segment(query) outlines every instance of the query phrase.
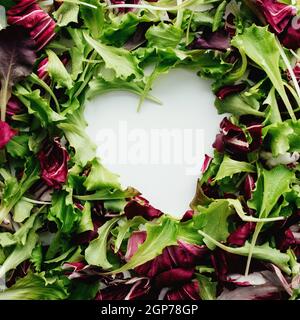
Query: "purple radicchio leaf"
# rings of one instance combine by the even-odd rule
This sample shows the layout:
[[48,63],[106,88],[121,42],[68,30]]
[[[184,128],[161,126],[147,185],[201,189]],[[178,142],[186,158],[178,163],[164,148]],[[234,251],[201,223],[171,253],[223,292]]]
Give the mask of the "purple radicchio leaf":
[[125,257],[125,260],[128,262],[138,249],[138,248],[146,239],[147,235],[146,231],[136,231],[134,232],[133,232],[128,241],[127,245],[127,249]]
[[100,291],[97,295],[95,300],[136,300],[146,298],[151,288],[150,279],[145,277],[135,277],[130,279],[120,280],[118,279],[109,283],[110,284]]
[[4,122],[0,120],[0,149],[4,148],[7,143],[17,134],[17,131],[11,128],[7,122]]
[[136,216],[141,216],[147,220],[151,220],[160,217],[163,213],[149,204],[149,201],[140,196],[137,196],[127,204],[124,209],[126,217],[129,219],[131,219]]
[[67,163],[69,159],[69,156],[66,149],[61,145],[59,138],[55,137],[52,141],[47,141],[44,145],[42,149],[39,153],[38,156],[41,168],[41,178],[47,185],[56,189],[60,189],[62,184],[67,180],[68,168]]
[[210,49],[214,50],[225,51],[230,48],[230,38],[229,33],[224,30],[219,30],[215,32],[211,32],[210,30],[204,30],[203,33],[196,38],[189,47],[191,49],[203,49],[205,50]]
[[56,25],[53,19],[44,11],[41,8],[36,2],[35,0],[20,0],[18,3],[7,11],[7,19],[9,24],[12,25],[22,26],[23,28],[27,29],[31,37],[35,43],[36,50],[38,51],[45,47],[53,38],[55,35],[55,27]]
[[292,18],[296,15],[297,11],[295,7],[290,5],[287,5],[278,1],[274,0],[257,0],[256,3],[258,7],[262,12],[266,20],[266,21],[272,28],[278,34],[284,31],[287,26]]
[[163,272],[156,276],[155,280],[155,284],[157,288],[172,287],[179,287],[183,285],[185,283],[190,281],[193,277],[195,272],[194,268],[174,268]]
[[248,222],[240,226],[234,231],[231,233],[227,239],[227,242],[232,245],[243,246],[253,232],[254,232],[256,224],[252,222]]
[[213,158],[206,154],[205,153],[205,158],[203,163],[201,169],[202,174],[204,174],[208,168]]
[[244,196],[245,200],[248,200],[252,198],[252,193],[255,188],[255,180],[251,174],[247,174],[247,175],[244,181]]
[[237,93],[242,92],[246,87],[247,86],[243,83],[235,85],[231,85],[225,86],[221,88],[217,91],[216,96],[219,98],[217,99],[223,100],[228,96]]
[[202,261],[207,256],[208,250],[205,246],[201,246],[194,244],[190,244],[182,241],[178,241],[178,246],[171,246],[167,247],[163,250],[162,254],[158,256],[154,259],[145,263],[145,264],[138,266],[135,270],[138,274],[146,276],[151,278],[165,271],[169,270],[173,268],[181,268],[179,267],[188,268],[193,268]]
[[10,117],[12,117],[12,116],[20,113],[24,110],[24,106],[20,100],[14,96],[12,96],[9,100],[7,104],[6,111],[6,115]]
[[300,18],[294,18],[290,24],[284,32],[279,35],[279,38],[281,42],[286,48],[295,50],[299,48],[300,46]]
[[165,300],[200,300],[199,290],[199,286],[198,281],[192,281],[188,283],[187,283],[181,287],[181,288],[168,291],[165,296]]
[[181,222],[185,222],[192,219],[193,215],[194,215],[194,211],[192,210],[187,210],[181,219]]
[[0,82],[1,86],[0,95],[1,120],[5,122],[7,104],[11,96],[12,87],[18,82],[31,73],[32,71],[35,60],[34,43],[28,36],[27,32],[22,27],[11,26],[0,31]]
[[232,123],[225,117],[220,124],[220,134],[218,134],[214,143],[213,147],[217,149],[217,151],[222,153],[225,151],[238,157],[245,155],[250,152],[257,150],[261,146],[262,142],[262,125],[259,123],[254,123],[249,125],[246,129],[251,137],[253,141],[250,143],[248,142],[245,134],[241,128],[237,126]]

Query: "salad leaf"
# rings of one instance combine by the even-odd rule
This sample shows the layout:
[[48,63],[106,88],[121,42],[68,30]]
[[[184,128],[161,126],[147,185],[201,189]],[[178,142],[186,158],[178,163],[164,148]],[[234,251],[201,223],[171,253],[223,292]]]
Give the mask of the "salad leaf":
[[103,60],[107,68],[114,70],[117,78],[127,79],[130,76],[134,76],[138,78],[141,76],[141,71],[138,66],[138,63],[134,56],[133,56],[125,49],[108,46],[102,43],[91,38],[88,34],[84,33],[84,37],[87,42],[100,56]]
[[63,2],[60,6],[57,11],[53,12],[53,16],[56,20],[57,21],[57,25],[61,27],[65,27],[66,26],[72,22],[78,22],[79,6],[77,3]]
[[121,187],[120,183],[119,182],[119,176],[111,172],[102,165],[99,158],[96,158],[91,161],[91,170],[84,184],[88,191],[92,191],[99,190],[106,188],[115,189],[120,189]]
[[6,112],[6,106],[11,96],[12,88],[15,84],[31,73],[35,61],[34,42],[29,38],[24,29],[16,26],[12,26],[0,31],[0,55],[1,59],[0,66],[0,81],[1,85],[0,96],[1,120],[5,122]]
[[23,278],[18,279],[16,283],[11,287],[5,290],[0,292],[0,299],[3,300],[60,300],[68,298],[68,292],[63,280],[55,279],[50,281],[45,277],[44,273],[36,274],[38,273],[29,273]]
[[81,16],[83,19],[85,24],[88,28],[90,30],[91,36],[95,39],[99,38],[102,32],[102,30],[104,23],[104,9],[102,4],[100,4],[98,0],[87,0],[86,3],[87,3],[94,6],[95,7],[85,6],[81,6],[80,8],[80,12]]
[[217,173],[215,180],[220,180],[226,177],[231,177],[235,174],[242,172],[254,173],[256,171],[254,166],[246,162],[241,161],[237,161],[232,159],[226,155],[225,155]]
[[108,238],[112,228],[118,220],[118,218],[114,218],[114,219],[108,221],[102,226],[98,229],[98,237],[91,242],[85,251],[85,258],[86,260],[89,264],[98,266],[103,268],[104,269],[109,269],[113,267],[113,265],[108,261],[107,254],[107,248]]
[[[222,200],[217,200],[211,203],[207,208],[199,206],[197,207],[198,213],[193,216],[193,220],[196,228],[201,230],[212,237],[217,241],[225,241],[229,235],[228,227],[229,225],[227,220],[229,216],[233,214],[234,212],[228,204],[227,200],[220,199]],[[207,238],[203,240],[209,249],[214,250],[216,245]]]
[[111,273],[118,273],[123,272],[127,270],[132,269],[144,263],[153,259],[157,256],[162,253],[163,249],[168,246],[177,244],[177,239],[178,223],[170,217],[164,216],[156,222],[146,224],[147,237],[144,243],[140,245],[137,251],[127,263],[118,269],[112,271]]
[[246,28],[243,34],[239,34],[232,39],[232,45],[236,47],[241,51],[242,51],[251,59],[256,63],[265,71],[269,78],[284,102],[290,115],[291,119],[296,120],[296,118],[293,110],[285,90],[279,67],[280,59],[280,50],[277,42],[274,35],[268,31],[268,27],[259,27],[254,24],[249,28]]

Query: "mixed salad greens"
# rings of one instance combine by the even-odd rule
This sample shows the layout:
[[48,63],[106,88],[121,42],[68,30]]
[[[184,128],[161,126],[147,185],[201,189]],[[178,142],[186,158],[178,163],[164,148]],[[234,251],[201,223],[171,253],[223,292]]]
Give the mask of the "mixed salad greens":
[[[264,299],[298,299],[300,295],[300,106],[300,19],[297,15],[300,8],[299,1],[252,0],[77,0],[0,0],[0,106],[1,110],[0,133],[0,270],[1,284],[0,299],[157,299],[161,300]],[[122,189],[117,176],[105,168],[96,154],[96,148],[85,132],[86,124],[83,115],[85,101],[108,91],[125,90],[139,96],[139,109],[146,98],[159,103],[151,94],[151,87],[157,77],[175,67],[192,68],[199,76],[211,79],[213,91],[216,95],[215,106],[220,114],[225,114],[214,144],[214,156],[206,156],[191,207],[179,221],[155,208],[135,188]],[[151,66],[151,73],[144,71]]]

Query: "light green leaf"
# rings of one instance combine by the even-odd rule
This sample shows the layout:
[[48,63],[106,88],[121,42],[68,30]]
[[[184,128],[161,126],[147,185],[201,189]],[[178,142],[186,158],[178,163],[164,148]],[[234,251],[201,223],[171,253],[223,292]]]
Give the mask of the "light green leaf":
[[126,79],[130,76],[141,77],[141,71],[138,66],[138,60],[128,51],[124,49],[115,47],[108,46],[100,42],[93,39],[87,34],[85,32],[84,37],[88,44],[93,48],[94,48],[104,61],[107,68],[115,71],[116,77]]
[[104,9],[102,4],[100,4],[98,0],[84,0],[89,4],[93,5],[97,8],[87,7],[89,6],[81,6],[80,8],[80,12],[85,24],[88,28],[93,38],[97,39],[101,35],[104,22]]
[[168,216],[164,216],[156,222],[147,222],[146,227],[147,237],[144,243],[140,245],[138,249],[129,262],[124,265],[118,269],[109,273],[117,273],[132,269],[155,258],[156,256],[160,255],[165,247],[177,244],[178,221],[174,220]]
[[22,222],[29,217],[32,209],[34,205],[31,203],[21,198],[15,206],[14,209],[14,213],[13,217],[15,222],[21,223]]
[[160,24],[151,26],[147,31],[145,35],[145,36],[148,41],[148,47],[154,47],[167,48],[169,47],[174,48],[178,45],[181,40],[183,35],[183,31],[179,28],[171,24],[169,24],[161,22]]
[[249,163],[241,161],[237,161],[230,158],[229,156],[225,155],[222,162],[220,166],[217,174],[215,178],[216,181],[220,180],[226,177],[231,177],[235,174],[243,172],[253,173],[256,171],[254,166]]
[[87,231],[92,230],[94,229],[92,220],[91,215],[91,203],[87,201],[84,206],[83,210],[82,211],[82,217],[79,223],[78,230],[77,228],[77,233],[81,233]]
[[217,282],[213,282],[210,278],[201,274],[196,274],[196,277],[198,281],[199,285],[199,289],[201,300],[216,300],[216,294]]
[[271,81],[284,102],[290,115],[293,120],[297,120],[295,116],[284,87],[279,66],[280,56],[280,50],[278,46],[278,42],[275,38],[274,34],[268,31],[268,27],[259,27],[254,24],[250,27],[245,29],[243,33],[235,36],[232,40],[232,45],[236,47],[243,52],[266,72]]
[[107,257],[107,244],[109,235],[111,230],[114,225],[118,220],[118,218],[115,218],[108,221],[98,229],[98,237],[89,243],[89,244],[85,251],[85,258],[88,263],[89,264],[101,267],[105,270],[110,269],[112,266],[108,260]]
[[43,273],[39,274],[34,274],[30,272],[24,278],[19,278],[15,284],[9,288],[1,292],[0,293],[0,300],[59,300],[66,299],[68,296],[67,289],[65,288],[62,280],[55,279],[55,281],[51,280],[51,283],[48,283]]
[[73,86],[73,82],[71,76],[60,59],[59,58],[53,51],[48,49],[46,52],[48,56],[48,64],[47,62],[46,68],[52,80],[56,82],[56,88],[65,88],[71,89]]
[[[197,207],[198,213],[193,216],[193,220],[196,228],[203,230],[207,234],[209,235],[217,241],[225,241],[229,235],[228,226],[228,217],[234,213],[232,209],[229,205],[226,199],[219,199],[221,200],[216,200],[210,204],[207,208],[199,206]],[[214,250],[216,245],[207,238],[203,238],[205,243],[210,250]]]
[[58,26],[63,27],[67,26],[69,23],[73,22],[77,23],[78,21],[79,5],[75,3],[65,2],[63,2],[57,11],[53,12],[53,16],[56,20]]
[[108,188],[111,189],[120,189],[121,187],[120,183],[119,182],[119,176],[111,172],[102,165],[99,158],[96,158],[91,161],[91,170],[85,182],[84,181],[84,185],[88,191],[92,191],[104,189]]

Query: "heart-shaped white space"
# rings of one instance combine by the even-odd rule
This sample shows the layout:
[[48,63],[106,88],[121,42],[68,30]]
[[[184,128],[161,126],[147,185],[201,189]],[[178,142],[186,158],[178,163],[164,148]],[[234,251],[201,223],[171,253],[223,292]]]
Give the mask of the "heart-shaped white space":
[[222,116],[218,115],[213,104],[214,100],[209,81],[201,79],[193,71],[177,69],[172,71],[167,75],[163,75],[155,82],[151,94],[163,102],[161,106],[148,100],[143,103],[141,110],[137,113],[138,97],[126,92],[112,92],[98,97],[87,103],[85,114],[88,125],[87,133],[98,146],[97,154],[108,169],[120,175],[121,182],[124,187],[129,185],[137,188],[150,203],[164,212],[179,217],[189,208],[189,204],[194,194],[197,179],[200,174],[205,153],[210,155],[213,151],[211,146],[215,138]]

